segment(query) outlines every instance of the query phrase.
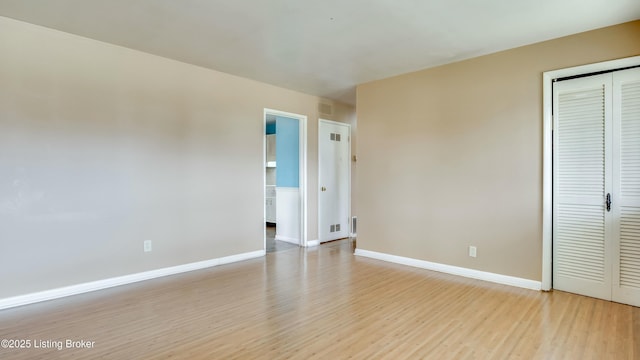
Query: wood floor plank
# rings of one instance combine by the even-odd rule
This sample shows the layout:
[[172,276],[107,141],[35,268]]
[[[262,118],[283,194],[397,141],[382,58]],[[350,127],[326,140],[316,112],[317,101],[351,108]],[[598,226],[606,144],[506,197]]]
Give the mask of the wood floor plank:
[[640,359],[640,308],[557,291],[545,293],[484,282],[353,256],[349,241],[327,243],[315,249],[296,249],[270,253],[266,257],[7,310],[0,311],[0,339],[24,339],[46,344],[69,339],[95,341],[95,347],[90,349],[42,348],[0,349],[0,359],[184,359],[554,359]]

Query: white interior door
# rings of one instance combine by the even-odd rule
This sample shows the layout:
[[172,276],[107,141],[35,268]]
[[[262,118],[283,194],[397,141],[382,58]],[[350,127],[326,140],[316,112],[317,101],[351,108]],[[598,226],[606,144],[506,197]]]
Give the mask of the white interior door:
[[349,231],[350,191],[350,126],[346,124],[323,120],[319,120],[319,240],[323,242],[348,237]]
[[554,224],[553,239],[553,285],[555,289],[611,300],[611,265],[610,244],[606,241],[611,230],[611,213],[606,211],[606,194],[611,192],[611,181],[607,167],[611,167],[610,120],[611,87],[609,74],[605,74],[554,83],[554,193],[553,220]]
[[554,86],[553,215],[553,288],[609,300],[640,306],[640,69],[632,69],[593,76],[556,82]]

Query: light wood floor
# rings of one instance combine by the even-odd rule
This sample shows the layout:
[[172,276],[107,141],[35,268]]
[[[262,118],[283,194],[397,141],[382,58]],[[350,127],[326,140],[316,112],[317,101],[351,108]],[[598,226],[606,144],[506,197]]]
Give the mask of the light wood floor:
[[640,359],[640,309],[628,306],[560,292],[544,293],[477,281],[353,256],[349,241],[339,241],[308,250],[296,249],[268,254],[265,259],[257,259],[33,305],[0,311],[0,339],[63,340],[95,340],[94,349],[46,349],[0,350],[0,359],[104,358],[109,359],[347,359],[421,359]]

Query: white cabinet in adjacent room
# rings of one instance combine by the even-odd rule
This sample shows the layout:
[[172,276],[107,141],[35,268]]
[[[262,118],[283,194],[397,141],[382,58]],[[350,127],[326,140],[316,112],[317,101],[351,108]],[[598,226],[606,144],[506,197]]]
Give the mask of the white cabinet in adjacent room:
[[266,218],[266,222],[272,223],[276,223],[276,189],[275,185],[267,185],[266,188],[265,206]]
[[265,204],[266,222],[271,223],[276,223],[276,135],[271,135],[266,135],[266,160],[265,169],[266,177],[265,200]]

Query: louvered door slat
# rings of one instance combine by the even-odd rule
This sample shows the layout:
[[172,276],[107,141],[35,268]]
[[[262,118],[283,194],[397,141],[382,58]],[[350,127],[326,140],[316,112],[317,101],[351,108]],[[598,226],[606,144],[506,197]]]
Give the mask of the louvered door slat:
[[607,249],[606,236],[608,232],[603,199],[605,194],[608,147],[606,139],[607,127],[606,120],[609,109],[610,86],[606,85],[606,75],[555,83],[554,88],[554,189],[553,288],[606,299],[611,297],[610,261],[607,257]]
[[613,81],[614,124],[618,130],[614,136],[619,144],[616,150],[618,160],[615,159],[614,180],[619,194],[616,199],[620,205],[616,210],[619,220],[617,224],[615,251],[617,257],[615,262],[613,290],[613,300],[633,305],[640,306],[640,69],[632,69],[618,72],[612,75]]
[[[562,92],[558,94],[558,114],[556,123],[557,141],[556,159],[558,164],[556,173],[557,179],[556,194],[560,196],[597,196],[602,193],[604,184],[604,86],[599,86],[591,88]],[[563,214],[571,216],[571,212],[566,209]],[[557,219],[562,221],[562,216]]]
[[569,276],[576,278],[602,282],[604,275],[604,222],[602,214],[602,206],[585,207],[586,211],[559,205],[557,214],[556,255],[557,262],[556,269],[559,275]]

